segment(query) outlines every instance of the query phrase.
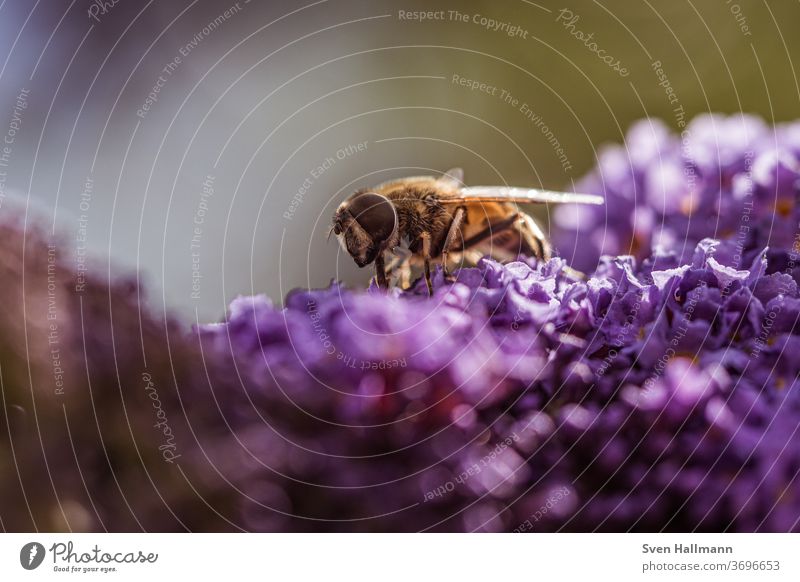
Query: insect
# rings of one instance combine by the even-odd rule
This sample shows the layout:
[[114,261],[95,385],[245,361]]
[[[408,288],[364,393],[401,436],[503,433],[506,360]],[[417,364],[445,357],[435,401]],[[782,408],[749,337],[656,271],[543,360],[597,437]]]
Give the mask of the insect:
[[[331,231],[360,268],[374,263],[376,279],[380,287],[387,288],[390,277],[396,269],[400,272],[402,284],[407,285],[412,266],[422,267],[429,293],[433,293],[431,278],[431,263],[441,262],[446,279],[453,280],[449,270],[449,260],[459,256],[475,261],[486,253],[500,261],[514,260],[520,253],[547,260],[551,255],[551,246],[540,227],[533,218],[518,208],[517,203],[570,203],[603,204],[603,198],[595,195],[554,192],[534,189],[497,186],[463,187],[463,170],[455,167],[440,177],[424,176],[388,181],[371,188],[356,191],[339,206],[333,217]],[[395,256],[386,264],[387,252]]]

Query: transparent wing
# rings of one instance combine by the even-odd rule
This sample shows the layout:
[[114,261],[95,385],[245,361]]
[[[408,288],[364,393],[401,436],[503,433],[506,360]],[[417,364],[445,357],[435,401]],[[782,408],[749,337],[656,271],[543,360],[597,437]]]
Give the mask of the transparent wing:
[[493,186],[477,186],[461,188],[459,197],[441,199],[442,204],[460,204],[466,202],[506,202],[529,203],[577,203],[597,205],[605,204],[603,197],[589,194],[583,194],[524,188]]
[[461,187],[464,183],[464,172],[462,168],[456,167],[450,169],[444,173],[440,180],[448,183],[454,186]]
[[432,176],[414,176],[386,181],[373,187],[374,191],[386,188],[424,183],[443,183],[452,188],[460,188],[463,184],[464,171],[460,168],[451,168],[440,177]]
[[434,176],[412,176],[414,177],[409,177],[391,180],[378,184],[370,189],[373,190],[378,191],[382,189],[406,185],[416,184],[426,182],[434,182],[438,179]]

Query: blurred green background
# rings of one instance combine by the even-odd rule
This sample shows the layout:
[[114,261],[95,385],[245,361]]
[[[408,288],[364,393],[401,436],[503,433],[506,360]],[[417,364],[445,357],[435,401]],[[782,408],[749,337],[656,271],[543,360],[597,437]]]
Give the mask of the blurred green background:
[[[753,112],[772,122],[795,119],[800,101],[795,61],[800,59],[800,3],[758,1],[606,1],[402,2],[331,0],[316,3],[184,1],[171,2],[120,2],[96,21],[87,17],[88,3],[69,9],[58,3],[7,2],[0,9],[0,42],[8,58],[1,74],[0,98],[9,118],[21,87],[30,88],[31,96],[9,174],[8,187],[54,222],[73,254],[78,250],[77,230],[83,214],[95,272],[112,275],[142,270],[154,305],[182,313],[189,320],[217,320],[235,295],[265,292],[278,302],[290,288],[326,285],[334,276],[356,285],[369,279],[325,237],[331,212],[351,190],[393,177],[465,167],[467,183],[500,183],[568,188],[592,167],[601,144],[622,141],[629,124],[652,115],[677,128],[679,106],[686,120],[702,112]],[[137,115],[165,68],[178,55],[182,62],[168,74],[149,112]],[[441,19],[421,21],[401,17],[401,12],[440,11]],[[596,51],[604,51],[629,72],[625,77],[601,60]],[[94,183],[90,210],[83,212],[81,204],[87,178]],[[455,75],[498,89],[474,90],[453,81]],[[365,142],[364,151],[350,155],[348,146]],[[654,68],[659,61],[672,94]],[[210,176],[213,193],[203,192]],[[497,31],[481,23],[497,21]]]

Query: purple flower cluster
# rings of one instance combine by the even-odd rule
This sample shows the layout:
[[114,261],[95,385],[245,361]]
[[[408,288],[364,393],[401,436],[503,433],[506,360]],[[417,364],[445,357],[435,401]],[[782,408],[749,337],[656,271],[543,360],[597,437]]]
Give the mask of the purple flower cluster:
[[641,260],[666,249],[675,252],[681,264],[690,261],[696,244],[706,237],[733,241],[737,251],[734,256],[737,267],[746,268],[756,253],[765,247],[788,249],[794,246],[800,220],[800,209],[795,203],[800,166],[800,122],[770,127],[757,117],[740,114],[735,116],[702,115],[689,122],[680,134],[673,133],[658,119],[645,119],[633,125],[623,145],[607,146],[599,152],[597,168],[579,183],[576,190],[604,195],[606,207],[561,206],[554,212],[555,240],[561,253],[574,267],[590,273],[601,255],[632,255]]
[[[570,208],[559,213],[559,223],[577,228],[572,234],[586,255],[540,263],[526,259],[504,265],[485,259],[449,284],[437,272],[431,299],[421,282],[408,291],[350,290],[335,284],[324,290],[292,292],[281,309],[260,296],[235,299],[226,322],[199,329],[206,354],[227,354],[238,387],[219,397],[232,430],[258,435],[246,449],[247,461],[262,478],[245,488],[243,515],[249,528],[270,530],[703,531],[800,531],[800,360],[793,353],[800,345],[800,261],[794,244],[800,212],[796,208],[800,124],[771,130],[755,119],[703,117],[691,123],[682,137],[672,135],[656,121],[643,121],[632,129],[625,148],[607,150],[584,187],[607,196],[606,208]],[[583,279],[568,263],[591,273]]]
[[227,325],[204,328],[204,340],[220,351],[232,348],[249,379],[235,415],[243,425],[266,423],[272,446],[263,446],[271,476],[289,515],[265,523],[270,528],[324,529],[565,530],[796,530],[800,519],[800,439],[799,360],[790,356],[798,338],[800,268],[791,254],[780,265],[769,265],[763,252],[746,271],[730,267],[722,244],[706,239],[697,246],[691,263],[657,271],[628,257],[602,260],[596,274],[585,282],[575,279],[560,258],[541,265],[519,261],[504,266],[484,258],[476,269],[463,269],[453,285],[437,277],[432,300],[424,289],[384,296],[374,289],[361,294],[339,288],[290,294],[284,309],[276,309],[263,297],[236,299]]

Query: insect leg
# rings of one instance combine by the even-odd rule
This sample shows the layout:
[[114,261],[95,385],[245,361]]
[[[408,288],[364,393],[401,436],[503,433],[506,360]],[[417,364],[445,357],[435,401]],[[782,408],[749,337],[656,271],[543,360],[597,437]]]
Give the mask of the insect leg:
[[420,236],[422,240],[422,252],[424,263],[424,274],[430,297],[433,295],[433,289],[430,270],[431,250],[431,238],[430,234],[426,232],[422,232]]
[[388,283],[384,258],[382,253],[376,257],[375,262],[375,267],[376,279],[378,284],[380,288],[387,289],[388,287]]
[[404,259],[397,268],[396,271],[398,274],[398,282],[399,286],[403,289],[408,289],[411,284],[411,278],[412,272],[410,260]]
[[413,253],[409,250],[403,247],[398,246],[391,250],[393,256],[387,266],[387,274],[390,274],[394,269],[398,268],[410,259]]
[[[514,254],[521,252],[530,253],[541,259],[546,260],[551,257],[551,248],[543,232],[533,218],[521,211],[508,218],[491,225],[465,241],[462,248],[466,250],[502,233],[508,234],[510,230],[516,235],[518,247]],[[511,252],[511,249],[504,249]]]
[[484,241],[509,228],[518,220],[519,216],[517,213],[512,216],[489,226],[483,230],[463,242],[462,250],[468,249]]
[[525,213],[520,213],[518,227],[519,232],[524,241],[530,248],[536,252],[537,257],[545,261],[551,258],[552,249],[546,237],[540,227],[532,217]]
[[442,257],[443,273],[446,280],[451,280],[452,277],[448,270],[448,254],[455,241],[457,235],[458,235],[465,216],[465,212],[463,207],[459,207],[456,211],[446,236],[442,250]]
[[403,247],[398,246],[391,250],[393,255],[386,266],[386,273],[388,280],[396,273],[398,277],[398,283],[401,288],[406,290],[410,285],[411,269],[410,260],[412,256],[411,251]]

